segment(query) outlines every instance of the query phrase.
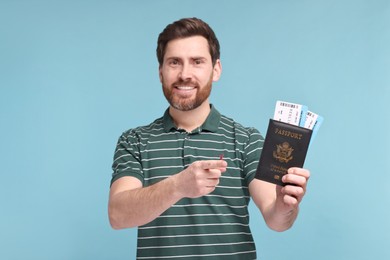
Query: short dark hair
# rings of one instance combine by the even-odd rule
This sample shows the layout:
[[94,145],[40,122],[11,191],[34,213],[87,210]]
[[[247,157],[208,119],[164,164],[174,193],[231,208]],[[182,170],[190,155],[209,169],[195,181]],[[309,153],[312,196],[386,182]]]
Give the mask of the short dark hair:
[[160,66],[162,66],[165,53],[168,42],[172,40],[194,36],[202,36],[207,39],[209,47],[210,54],[212,59],[212,64],[215,65],[215,63],[220,57],[220,46],[217,38],[214,32],[209,25],[200,19],[196,18],[183,18],[168,25],[160,34],[158,38],[156,54]]

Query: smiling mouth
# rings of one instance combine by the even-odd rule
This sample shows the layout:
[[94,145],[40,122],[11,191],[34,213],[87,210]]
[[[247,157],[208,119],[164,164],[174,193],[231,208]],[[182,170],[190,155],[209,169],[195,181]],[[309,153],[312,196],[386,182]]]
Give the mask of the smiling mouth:
[[174,87],[180,90],[192,90],[196,88],[197,87],[191,86],[176,86]]

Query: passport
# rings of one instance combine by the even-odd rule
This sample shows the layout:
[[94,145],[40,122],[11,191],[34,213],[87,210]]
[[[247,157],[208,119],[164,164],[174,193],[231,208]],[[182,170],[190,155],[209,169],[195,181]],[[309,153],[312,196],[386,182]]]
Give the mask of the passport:
[[270,119],[263,147],[255,177],[255,178],[282,186],[287,185],[282,182],[282,178],[290,167],[303,167],[313,130],[283,122]]

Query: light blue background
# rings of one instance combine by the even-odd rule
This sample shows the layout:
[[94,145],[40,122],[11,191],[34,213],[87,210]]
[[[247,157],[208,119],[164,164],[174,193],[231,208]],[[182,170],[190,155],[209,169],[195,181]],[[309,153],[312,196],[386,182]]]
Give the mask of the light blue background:
[[221,43],[223,72],[221,80],[214,87],[211,99],[220,111],[247,126],[254,126],[264,133],[277,99],[305,104],[326,118],[310,149],[305,166],[311,170],[312,176],[296,225],[287,232],[277,233],[267,229],[256,209],[251,205],[251,221],[260,259],[390,259],[390,152],[389,124],[390,52],[390,1],[382,0],[210,1],[201,0],[187,1],[176,0],[164,1],[54,1],[0,0],[0,206],[0,259],[134,259],[136,243],[136,229],[115,231],[108,226],[107,205],[112,158],[117,138],[125,129],[145,124],[162,115],[167,105],[162,94],[157,72],[158,66],[155,55],[157,36],[166,25],[180,18],[196,16],[203,19],[213,27]]

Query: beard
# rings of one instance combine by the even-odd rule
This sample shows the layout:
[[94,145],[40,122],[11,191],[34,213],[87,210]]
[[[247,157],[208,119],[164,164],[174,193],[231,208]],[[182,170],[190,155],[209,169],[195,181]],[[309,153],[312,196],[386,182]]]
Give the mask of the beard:
[[[205,85],[200,87],[199,84],[189,81],[185,81],[181,80],[174,82],[171,86],[167,86],[163,80],[162,86],[164,95],[167,100],[172,107],[180,111],[189,111],[198,108],[206,100],[207,100],[210,95],[212,86],[212,74],[210,78]],[[180,96],[174,92],[175,86],[195,86],[197,91],[195,97],[190,96],[188,97]]]

